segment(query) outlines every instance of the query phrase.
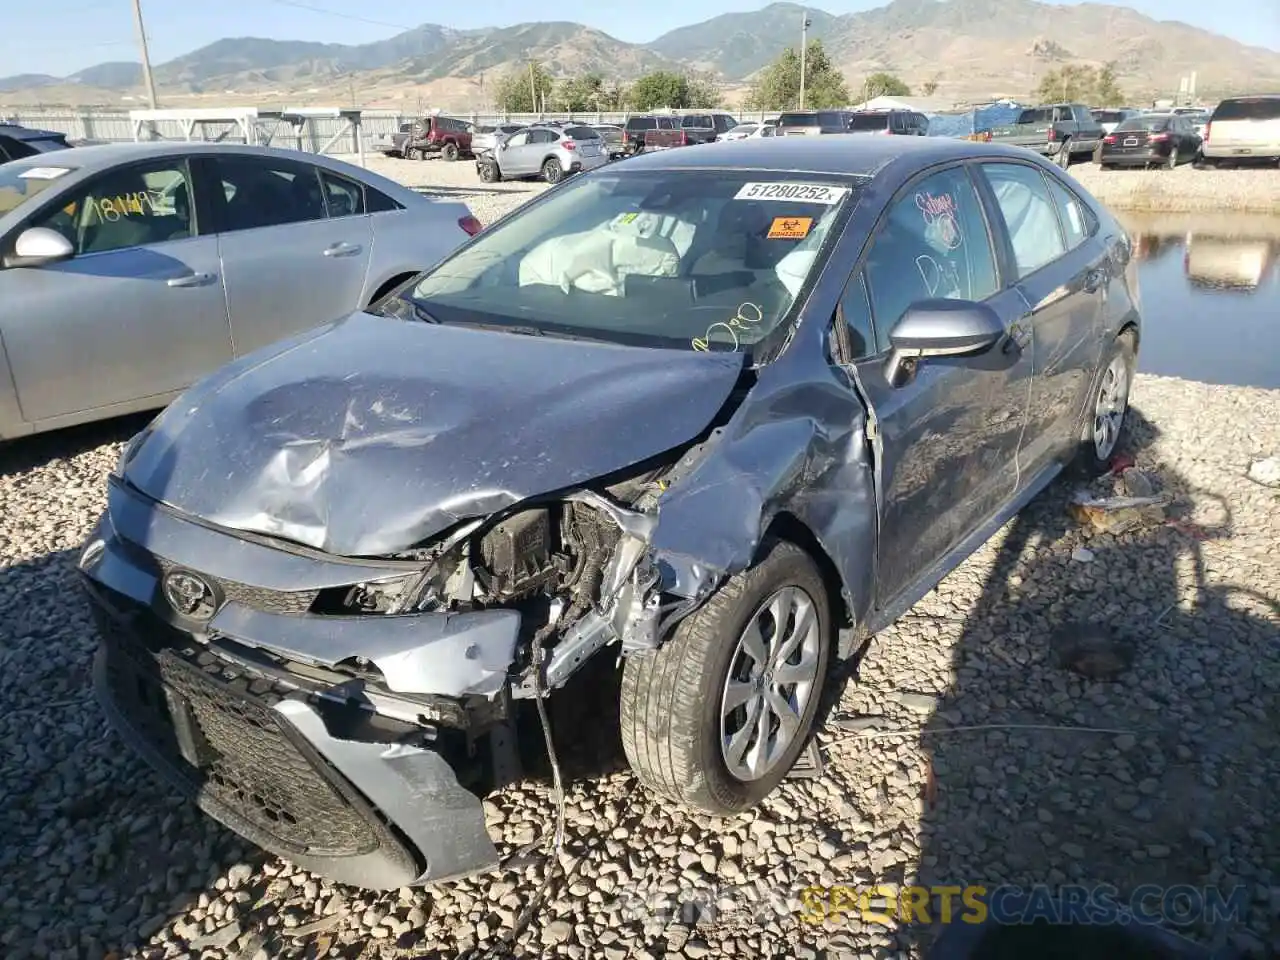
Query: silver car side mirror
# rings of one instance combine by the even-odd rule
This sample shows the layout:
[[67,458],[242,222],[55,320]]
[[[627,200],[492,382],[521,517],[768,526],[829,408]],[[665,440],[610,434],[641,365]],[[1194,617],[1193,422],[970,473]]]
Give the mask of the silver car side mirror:
[[1004,325],[994,310],[986,304],[963,300],[937,299],[917,302],[908,308],[889,334],[891,351],[886,364],[885,377],[890,384],[897,385],[915,362],[922,358],[974,355],[983,353],[995,346],[1005,335]]
[[70,259],[75,255],[74,247],[63,235],[49,228],[33,227],[25,230],[17,237],[13,254],[5,257],[4,267],[37,267]]

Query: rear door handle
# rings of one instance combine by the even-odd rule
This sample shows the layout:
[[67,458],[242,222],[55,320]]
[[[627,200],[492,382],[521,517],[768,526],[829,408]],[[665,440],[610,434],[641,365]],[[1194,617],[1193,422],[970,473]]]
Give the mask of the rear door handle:
[[212,273],[206,273],[195,272],[181,277],[172,278],[167,281],[167,285],[172,288],[200,287],[209,285],[216,280],[216,275]]
[[352,256],[358,254],[362,251],[362,246],[345,242],[338,242],[325,249],[322,254],[327,257],[339,257]]

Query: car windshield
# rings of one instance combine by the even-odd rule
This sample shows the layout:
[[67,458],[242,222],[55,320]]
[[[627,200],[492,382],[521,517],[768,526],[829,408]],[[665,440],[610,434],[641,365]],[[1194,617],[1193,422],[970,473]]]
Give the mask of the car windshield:
[[743,135],[748,136],[755,133],[759,125],[752,123],[748,123],[744,124],[736,125],[735,131]]
[[790,322],[802,290],[824,255],[823,245],[837,219],[850,207],[863,181],[769,171],[657,171],[595,173],[573,180],[483,233],[427,274],[407,295],[416,317],[437,322],[488,325],[524,333],[585,337],[621,343],[711,351],[738,350],[749,353],[769,335]]
[[44,162],[37,162],[33,159],[0,164],[0,215],[6,214],[53,185],[64,176],[72,172],[73,168]]
[[852,116],[849,129],[854,132],[873,132],[888,129],[889,119],[889,114],[862,114]]
[[1167,129],[1170,118],[1166,116],[1149,115],[1127,119],[1116,126],[1116,133],[1131,132],[1157,132]]

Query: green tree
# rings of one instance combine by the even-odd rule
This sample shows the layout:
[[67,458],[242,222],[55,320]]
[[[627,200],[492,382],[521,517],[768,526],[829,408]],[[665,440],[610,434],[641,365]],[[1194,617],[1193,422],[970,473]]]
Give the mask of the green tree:
[[691,108],[709,108],[717,106],[721,101],[719,89],[711,78],[701,74],[691,73],[683,74],[667,71],[654,71],[639,78],[632,85],[626,97],[629,107],[638,110],[647,110],[665,107],[680,109]]
[[894,75],[886,72],[877,72],[868,76],[864,82],[863,91],[864,100],[869,100],[879,96],[906,97],[911,95],[911,90],[901,79]]
[[1095,85],[1095,98],[1094,103],[1100,106],[1119,106],[1124,103],[1125,97],[1118,84],[1114,64],[1108,63],[1097,71]]
[[[495,100],[498,107],[505,112],[512,113],[540,112],[544,97],[550,107],[555,83],[540,63],[535,62],[528,65],[513,69],[500,79],[495,90]],[[537,103],[533,98],[536,90]]]
[[573,112],[595,111],[609,108],[600,105],[607,95],[603,78],[598,74],[588,74],[581,77],[562,80],[558,85],[552,100],[557,109]]
[[[799,105],[801,67],[799,52],[794,48],[787,48],[776,61],[759,72],[747,96],[747,105],[752,109],[769,111],[796,109]],[[805,80],[805,107],[819,109],[848,105],[850,99],[844,77],[827,55],[820,40],[808,41],[804,68]]]
[[1098,68],[1077,64],[1067,64],[1058,69],[1050,71],[1043,76],[1036,92],[1041,102],[1080,102],[1095,106],[1120,106],[1126,97],[1118,84],[1114,67],[1110,64]]

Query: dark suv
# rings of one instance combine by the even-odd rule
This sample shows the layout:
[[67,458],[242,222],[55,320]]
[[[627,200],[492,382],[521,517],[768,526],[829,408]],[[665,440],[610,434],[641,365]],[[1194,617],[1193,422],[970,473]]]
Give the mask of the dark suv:
[[30,128],[8,123],[0,123],[0,164],[42,153],[71,148],[65,134],[57,132]]
[[852,114],[850,120],[850,133],[878,133],[894,135],[927,136],[929,121],[922,113],[906,110],[882,110],[880,111],[857,111]]
[[635,154],[643,150],[645,142],[645,133],[649,131],[662,130],[676,130],[679,126],[679,118],[672,116],[639,115],[628,118],[624,126],[623,141],[624,150],[627,155]]

